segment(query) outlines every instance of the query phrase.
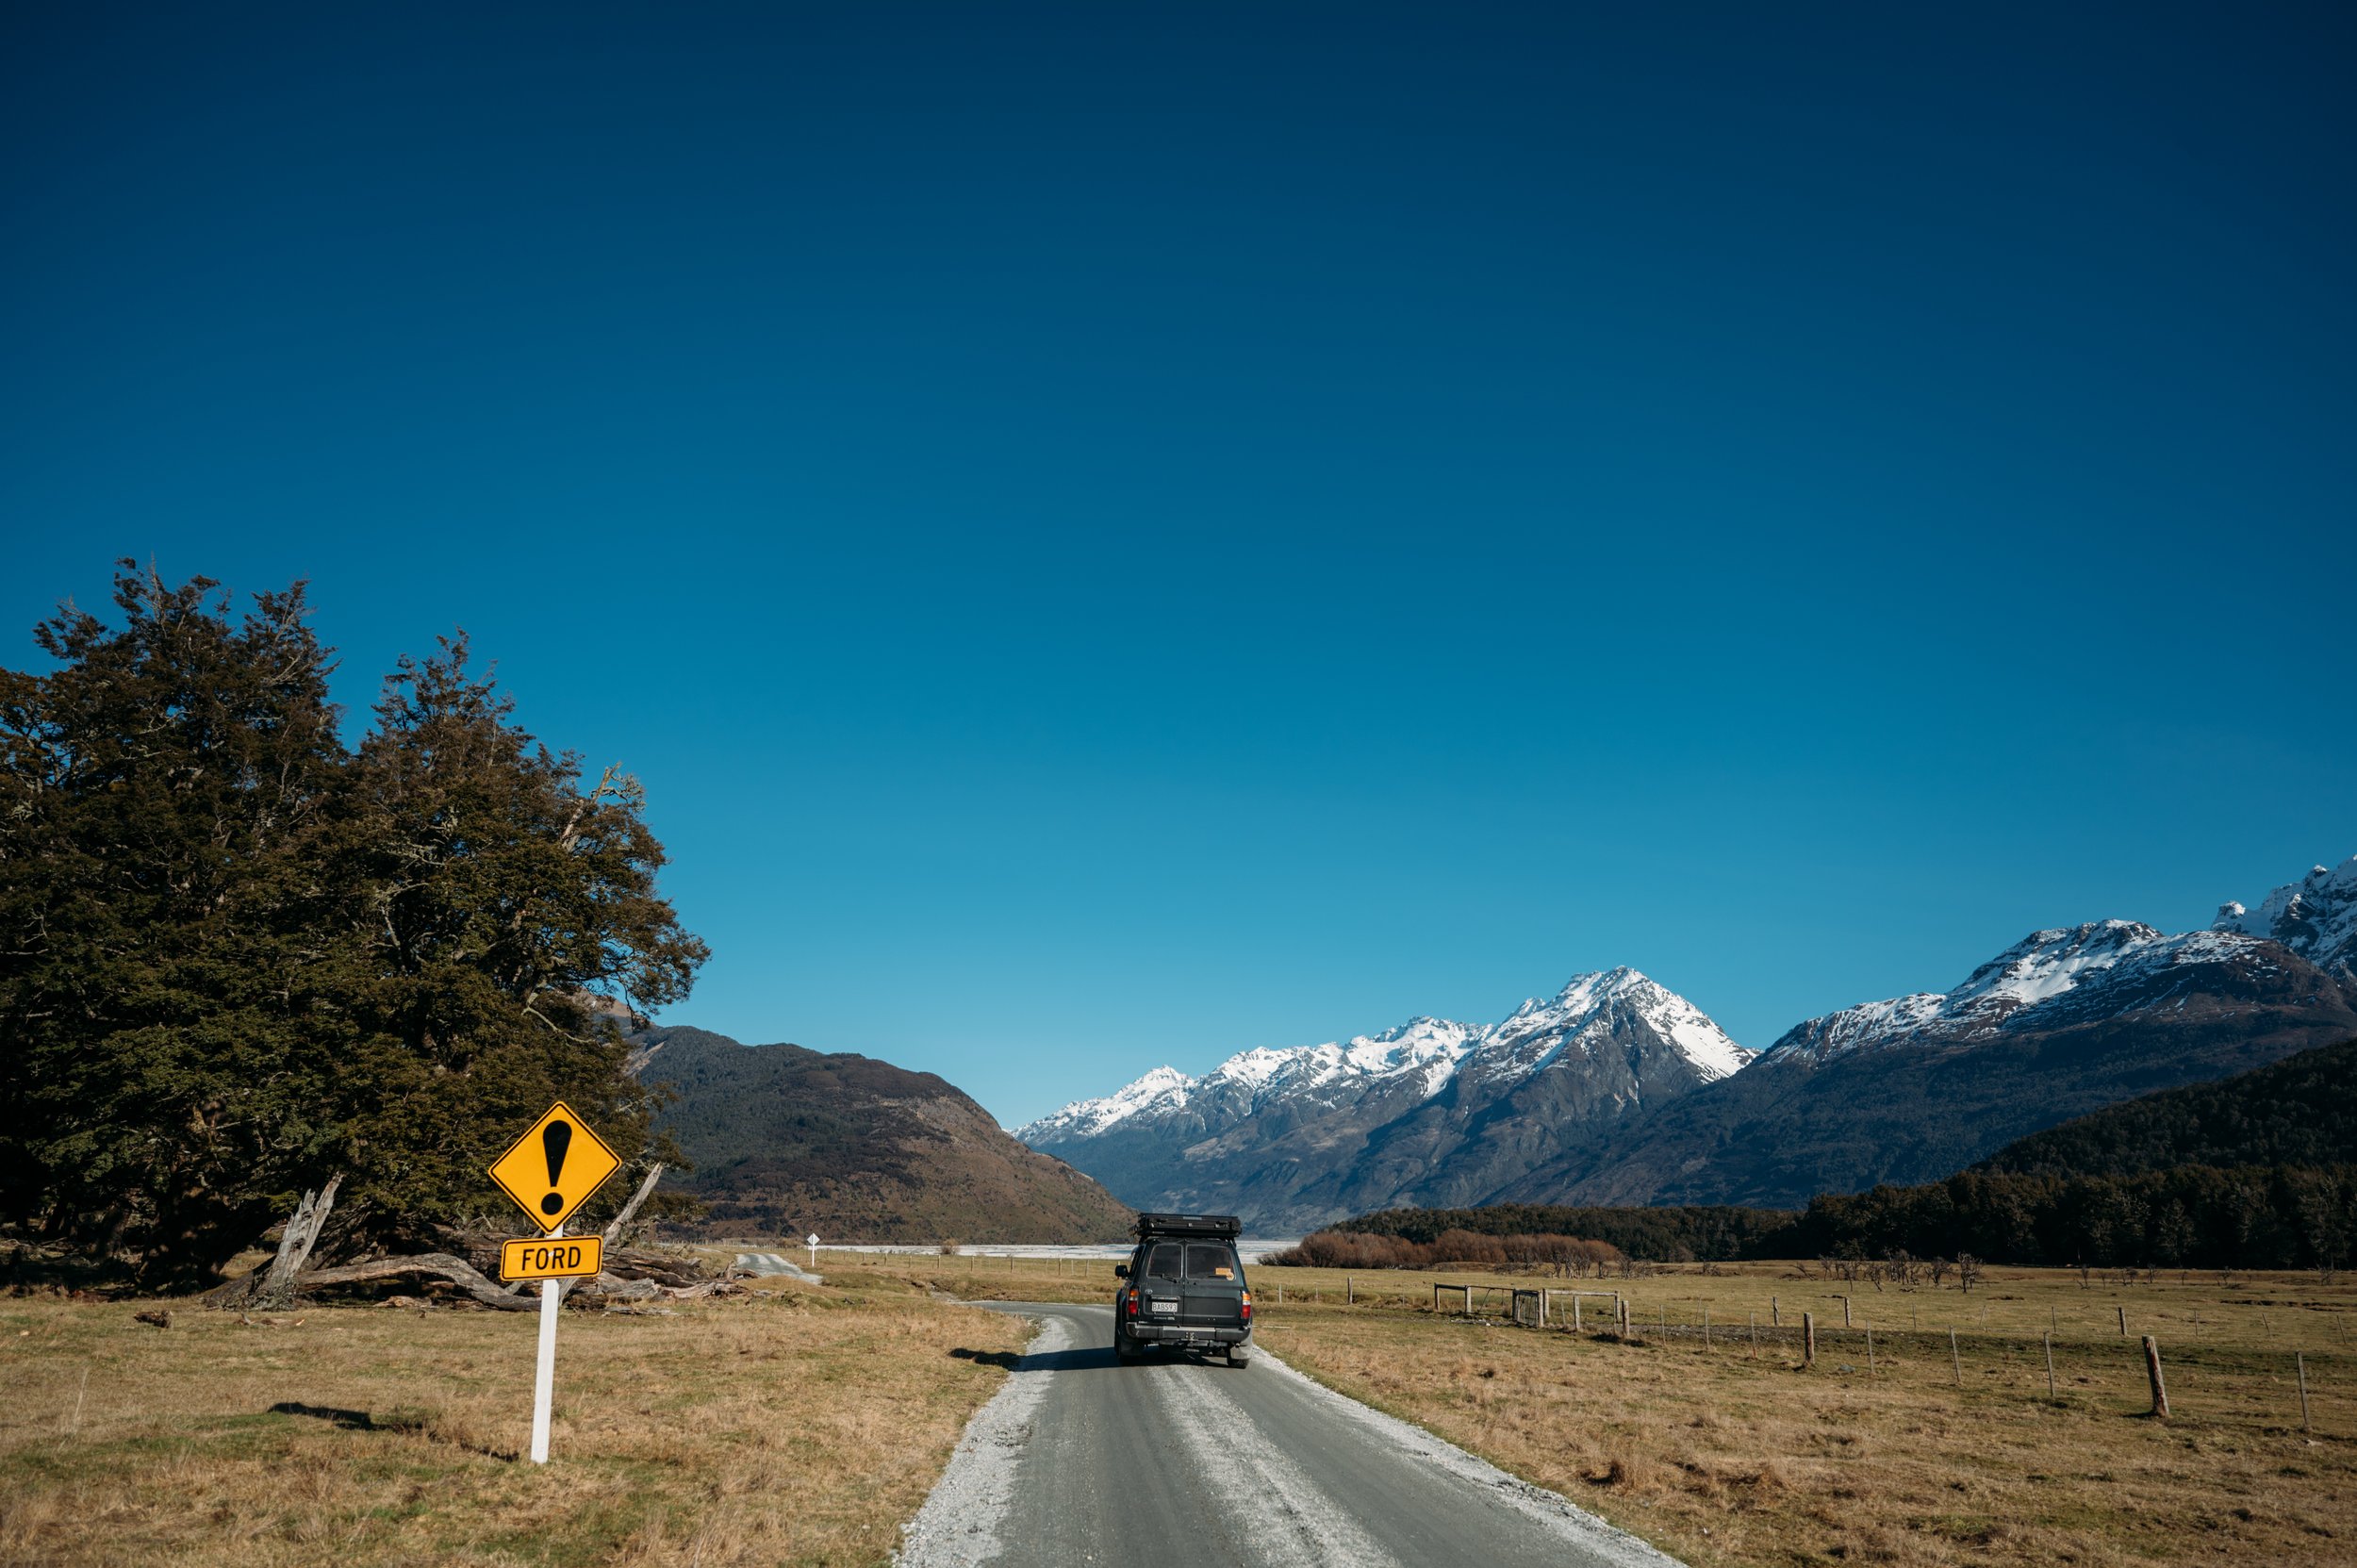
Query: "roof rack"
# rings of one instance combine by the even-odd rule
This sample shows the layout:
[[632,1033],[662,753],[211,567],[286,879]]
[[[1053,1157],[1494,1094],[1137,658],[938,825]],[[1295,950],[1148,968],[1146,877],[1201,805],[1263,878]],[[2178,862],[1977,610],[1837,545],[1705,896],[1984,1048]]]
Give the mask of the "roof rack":
[[1166,1236],[1211,1236],[1232,1239],[1242,1234],[1239,1216],[1161,1213],[1145,1213],[1138,1215],[1136,1230],[1141,1240],[1148,1235]]

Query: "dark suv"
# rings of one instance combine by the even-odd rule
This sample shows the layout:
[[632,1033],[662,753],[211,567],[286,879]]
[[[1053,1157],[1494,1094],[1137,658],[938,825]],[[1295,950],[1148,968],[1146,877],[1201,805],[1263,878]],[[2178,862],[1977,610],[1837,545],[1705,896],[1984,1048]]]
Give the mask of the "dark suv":
[[1115,1275],[1125,1282],[1115,1297],[1114,1348],[1121,1362],[1132,1361],[1153,1346],[1223,1352],[1229,1366],[1247,1366],[1253,1318],[1251,1299],[1235,1245],[1241,1224],[1235,1215],[1145,1213],[1138,1220],[1138,1244],[1128,1263],[1116,1266]]

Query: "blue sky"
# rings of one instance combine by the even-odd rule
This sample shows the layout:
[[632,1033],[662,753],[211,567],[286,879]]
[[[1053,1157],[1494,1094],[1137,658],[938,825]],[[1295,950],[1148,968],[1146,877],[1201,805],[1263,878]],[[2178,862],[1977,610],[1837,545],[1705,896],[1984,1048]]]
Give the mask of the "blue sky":
[[2348,9],[1700,8],[115,8],[20,4],[0,18],[0,648],[29,665],[29,626],[66,594],[97,603],[118,554],[255,589],[308,577],[355,709],[395,655],[464,625],[543,736],[642,775],[678,906],[717,954],[678,1021],[938,1070],[1012,1122],[1148,1069],[1381,1028],[1418,1012],[1486,1020],[1588,968],[1636,965],[1755,1045],[1830,1007],[1953,982],[2032,928],[2115,915],[2181,929],[2357,847],[2348,629],[2357,571],[2357,105]]

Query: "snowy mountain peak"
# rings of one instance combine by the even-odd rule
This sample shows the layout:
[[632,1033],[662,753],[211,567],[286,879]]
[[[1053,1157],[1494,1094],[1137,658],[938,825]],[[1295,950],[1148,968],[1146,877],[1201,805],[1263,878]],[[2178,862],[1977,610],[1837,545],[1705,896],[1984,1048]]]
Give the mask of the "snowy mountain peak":
[[1014,1131],[1019,1140],[1030,1142],[1032,1134],[1084,1137],[1095,1136],[1151,1107],[1175,1110],[1185,1104],[1198,1081],[1166,1065],[1154,1069],[1109,1096],[1073,1102]]
[[1574,976],[1549,1003],[1526,1002],[1510,1017],[1489,1032],[1491,1041],[1528,1040],[1536,1036],[1572,1040],[1609,1027],[1616,1009],[1633,1015],[1673,1045],[1708,1082],[1733,1074],[1757,1054],[1739,1046],[1698,1008],[1632,967],[1619,966],[1611,969]]
[[1950,995],[1950,1001],[1962,1006],[1983,999],[2029,1004],[2070,990],[2090,973],[2102,971],[2163,938],[2156,929],[2134,922],[2108,918],[2072,928],[2037,931],[1978,968]]
[[2322,969],[2347,977],[2357,977],[2357,855],[2352,855],[2336,868],[2317,865],[2303,879],[2277,887],[2252,912],[2237,901],[2222,904],[2211,930],[2275,940]]

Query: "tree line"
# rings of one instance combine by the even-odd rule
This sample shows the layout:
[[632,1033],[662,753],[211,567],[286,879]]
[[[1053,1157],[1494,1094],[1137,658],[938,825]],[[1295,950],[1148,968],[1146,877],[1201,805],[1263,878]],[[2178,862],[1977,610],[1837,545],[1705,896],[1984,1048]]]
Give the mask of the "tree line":
[[2357,1165],[2217,1167],[2191,1164],[2130,1174],[2067,1177],[1966,1171],[1937,1182],[1818,1197],[1802,1213],[1737,1207],[1593,1208],[1514,1205],[1443,1211],[1393,1210],[1356,1218],[1302,1242],[1303,1256],[1380,1256],[1382,1240],[1429,1248],[1445,1237],[1552,1235],[1585,1239],[1648,1263],[1753,1260],[1965,1260],[2028,1266],[2318,1269],[2330,1276],[2357,1254]]
[[552,1098],[563,1097],[627,1156],[677,1158],[650,1135],[653,1103],[626,1072],[618,1017],[682,998],[707,953],[655,889],[665,852],[646,824],[641,786],[615,768],[589,779],[573,752],[552,752],[515,721],[512,701],[473,663],[463,633],[387,674],[365,732],[350,741],[328,684],[338,663],[311,628],[305,586],[255,595],[244,611],[203,576],[175,586],[126,560],[116,570],[111,619],[67,604],[33,633],[46,668],[0,670],[0,1227],[86,1256],[114,1259],[152,1288],[203,1283],[329,1175],[344,1178],[327,1253],[420,1246],[494,1208],[484,1167]]
[[2329,1275],[2349,1263],[2357,1219],[2357,1165],[2243,1167],[2183,1166],[2124,1175],[2058,1177],[1967,1171],[1939,1182],[1818,1197],[1790,1226],[1763,1239],[1751,1257],[1979,1257],[1990,1262],[2024,1265],[2101,1267],[2316,1268]]

